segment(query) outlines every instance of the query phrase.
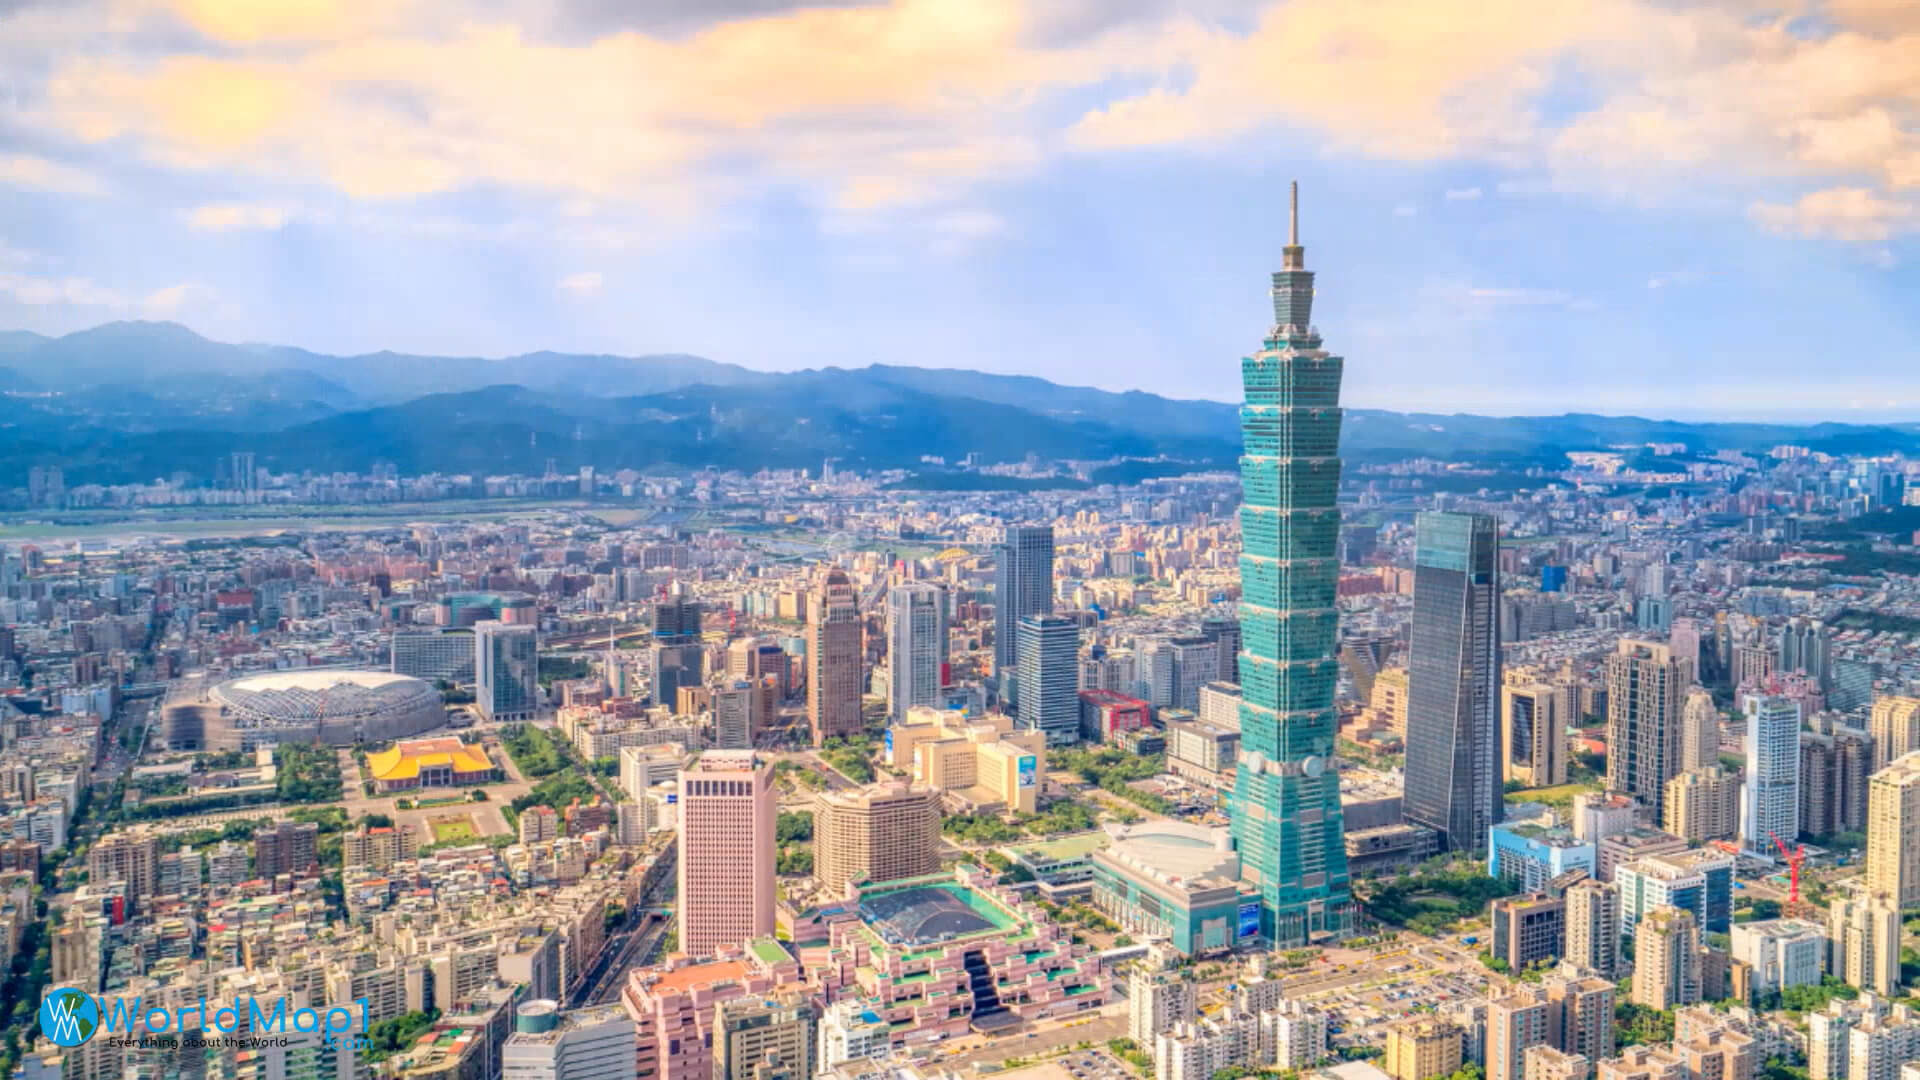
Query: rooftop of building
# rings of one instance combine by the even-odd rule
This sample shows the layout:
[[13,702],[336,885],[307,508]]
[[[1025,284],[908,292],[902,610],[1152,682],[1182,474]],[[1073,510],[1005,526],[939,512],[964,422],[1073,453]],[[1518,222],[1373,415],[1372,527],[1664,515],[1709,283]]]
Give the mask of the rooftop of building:
[[393,747],[367,755],[367,770],[375,780],[388,781],[416,779],[424,769],[449,766],[454,773],[486,772],[494,767],[484,748],[477,744],[466,744],[452,737],[397,742]]
[[1025,844],[1013,845],[1005,849],[1016,857],[1036,862],[1055,862],[1084,858],[1096,851],[1103,850],[1112,843],[1112,838],[1106,831],[1097,829],[1088,832],[1074,833]]
[[417,683],[421,681],[408,676],[385,671],[328,668],[269,672],[241,677],[224,684],[224,688],[245,693],[257,693],[292,690],[323,691],[340,686],[347,686],[370,689],[391,685]]
[[862,921],[888,945],[914,947],[1008,931],[1022,924],[1019,916],[977,890],[944,876],[936,878],[910,879],[863,890],[858,905]]
[[784,963],[792,959],[785,949],[774,939],[760,938],[749,942],[747,948],[763,965],[771,966]]
[[1135,825],[1109,825],[1105,827],[1114,840],[1104,857],[1146,874],[1159,881],[1174,885],[1193,885],[1238,879],[1239,860],[1233,849],[1225,828],[1170,821],[1151,821]]

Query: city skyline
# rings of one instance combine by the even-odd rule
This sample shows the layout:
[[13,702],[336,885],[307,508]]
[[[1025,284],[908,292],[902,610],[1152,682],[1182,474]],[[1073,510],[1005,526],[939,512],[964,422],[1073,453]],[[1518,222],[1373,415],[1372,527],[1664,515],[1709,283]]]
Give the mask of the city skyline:
[[[1464,21],[1420,19],[1420,0],[1394,0],[1393,11],[1444,36],[1375,28],[1330,0],[1098,6],[913,2],[799,9],[778,2],[664,16],[577,5],[402,3],[375,19],[320,4],[278,14],[251,4],[89,1],[22,5],[0,16],[13,97],[0,158],[0,325],[55,334],[119,317],[173,317],[217,337],[343,352],[685,352],[780,371],[899,359],[1229,400],[1232,381],[1192,361],[1232,349],[1234,283],[1271,261],[1285,231],[1278,176],[1296,175],[1321,195],[1314,218],[1339,278],[1366,285],[1323,306],[1367,364],[1347,390],[1353,404],[1501,413],[1636,412],[1658,400],[1726,416],[1896,414],[1920,399],[1898,343],[1915,337],[1912,172],[1911,89],[1891,79],[1855,94],[1838,72],[1894,63],[1911,15],[1853,0],[1767,12],[1622,0],[1612,19],[1495,5]],[[1249,73],[1282,67],[1345,93],[1284,93]],[[843,74],[801,95],[796,76],[827,56]],[[1839,377],[1810,378],[1811,355],[1844,357]],[[1747,79],[1777,93],[1694,93]],[[635,84],[633,70],[684,71],[686,79]],[[543,92],[500,95],[517,78]]]

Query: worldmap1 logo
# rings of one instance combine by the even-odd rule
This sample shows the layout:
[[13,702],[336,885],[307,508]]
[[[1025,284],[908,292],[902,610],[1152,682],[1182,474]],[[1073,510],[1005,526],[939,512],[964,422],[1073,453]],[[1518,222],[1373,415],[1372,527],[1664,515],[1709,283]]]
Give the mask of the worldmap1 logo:
[[68,1048],[79,1046],[89,1040],[98,1030],[100,1017],[97,1004],[92,998],[78,990],[67,988],[54,991],[45,998],[39,1011],[39,1022],[42,1033],[57,1046]]

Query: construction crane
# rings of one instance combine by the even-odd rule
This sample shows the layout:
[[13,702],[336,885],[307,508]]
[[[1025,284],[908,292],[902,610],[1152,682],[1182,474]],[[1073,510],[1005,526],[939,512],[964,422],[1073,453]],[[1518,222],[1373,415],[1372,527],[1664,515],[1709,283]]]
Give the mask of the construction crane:
[[1801,871],[1804,860],[1804,847],[1796,843],[1794,849],[1789,851],[1785,844],[1770,830],[1769,835],[1788,864],[1790,872],[1788,906],[1798,905],[1800,899],[1799,890]]

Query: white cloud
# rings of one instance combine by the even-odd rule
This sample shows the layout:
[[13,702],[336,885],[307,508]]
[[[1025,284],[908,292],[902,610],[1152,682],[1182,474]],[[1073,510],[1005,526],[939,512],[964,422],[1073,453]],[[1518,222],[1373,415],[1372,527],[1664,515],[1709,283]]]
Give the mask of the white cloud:
[[1482,188],[1475,186],[1462,189],[1449,189],[1445,191],[1444,198],[1448,201],[1471,201],[1481,199],[1484,193]]
[[214,290],[198,283],[184,282],[154,290],[136,299],[117,289],[99,284],[89,277],[76,275],[59,276],[24,274],[0,270],[0,295],[20,304],[37,307],[57,305],[101,310],[113,314],[163,318],[175,316],[193,300],[214,297]]
[[99,195],[105,192],[105,185],[91,173],[38,156],[23,154],[0,155],[0,185],[72,195]]
[[603,275],[596,271],[584,271],[567,275],[559,280],[556,287],[562,291],[580,297],[596,296],[602,289],[604,282]]
[[1409,203],[1403,203],[1394,207],[1392,212],[1394,216],[1406,218],[1417,216],[1418,212],[1418,208],[1414,205]]
[[[1651,202],[1758,177],[1810,191],[1855,187],[1895,203],[1920,185],[1920,5],[1906,0],[1478,0],[1247,0],[1078,2],[1064,24],[1049,0],[881,0],[837,6],[740,1],[723,17],[674,36],[620,28],[646,19],[593,19],[563,36],[537,0],[281,0],[74,0],[0,13],[0,65],[26,87],[16,121],[52,144],[76,141],[187,172],[222,171],[331,188],[357,200],[396,199],[484,186],[550,194],[562,214],[587,218],[643,205],[674,221],[768,188],[803,188],[831,212],[950,207],[976,187],[1033,172],[1061,152],[1217,144],[1282,128],[1334,153],[1413,162],[1474,161],[1514,171],[1516,180],[1444,192],[1452,200],[1547,190],[1627,193]],[[0,182],[87,194],[104,190],[91,174],[41,158],[0,156]],[[201,228],[273,228],[291,219],[287,210],[211,206]],[[1572,71],[1592,105],[1568,110],[1563,89]]]
[[104,308],[125,308],[126,300],[120,293],[97,284],[88,278],[77,276],[54,278],[0,272],[0,293],[8,296],[18,303],[30,306],[61,305]]
[[277,230],[287,223],[292,213],[280,206],[229,203],[204,205],[194,208],[186,217],[193,228],[219,231],[232,230]]
[[1828,188],[1807,194],[1793,204],[1757,202],[1750,209],[1751,216],[1762,225],[1774,231],[1835,239],[1845,243],[1868,247],[1883,245],[1896,233],[1920,230],[1920,203],[1884,198],[1865,188]]
[[142,311],[151,317],[171,317],[178,314],[187,304],[195,300],[211,299],[216,293],[209,287],[190,281],[162,288],[149,293],[141,302],[139,306]]

